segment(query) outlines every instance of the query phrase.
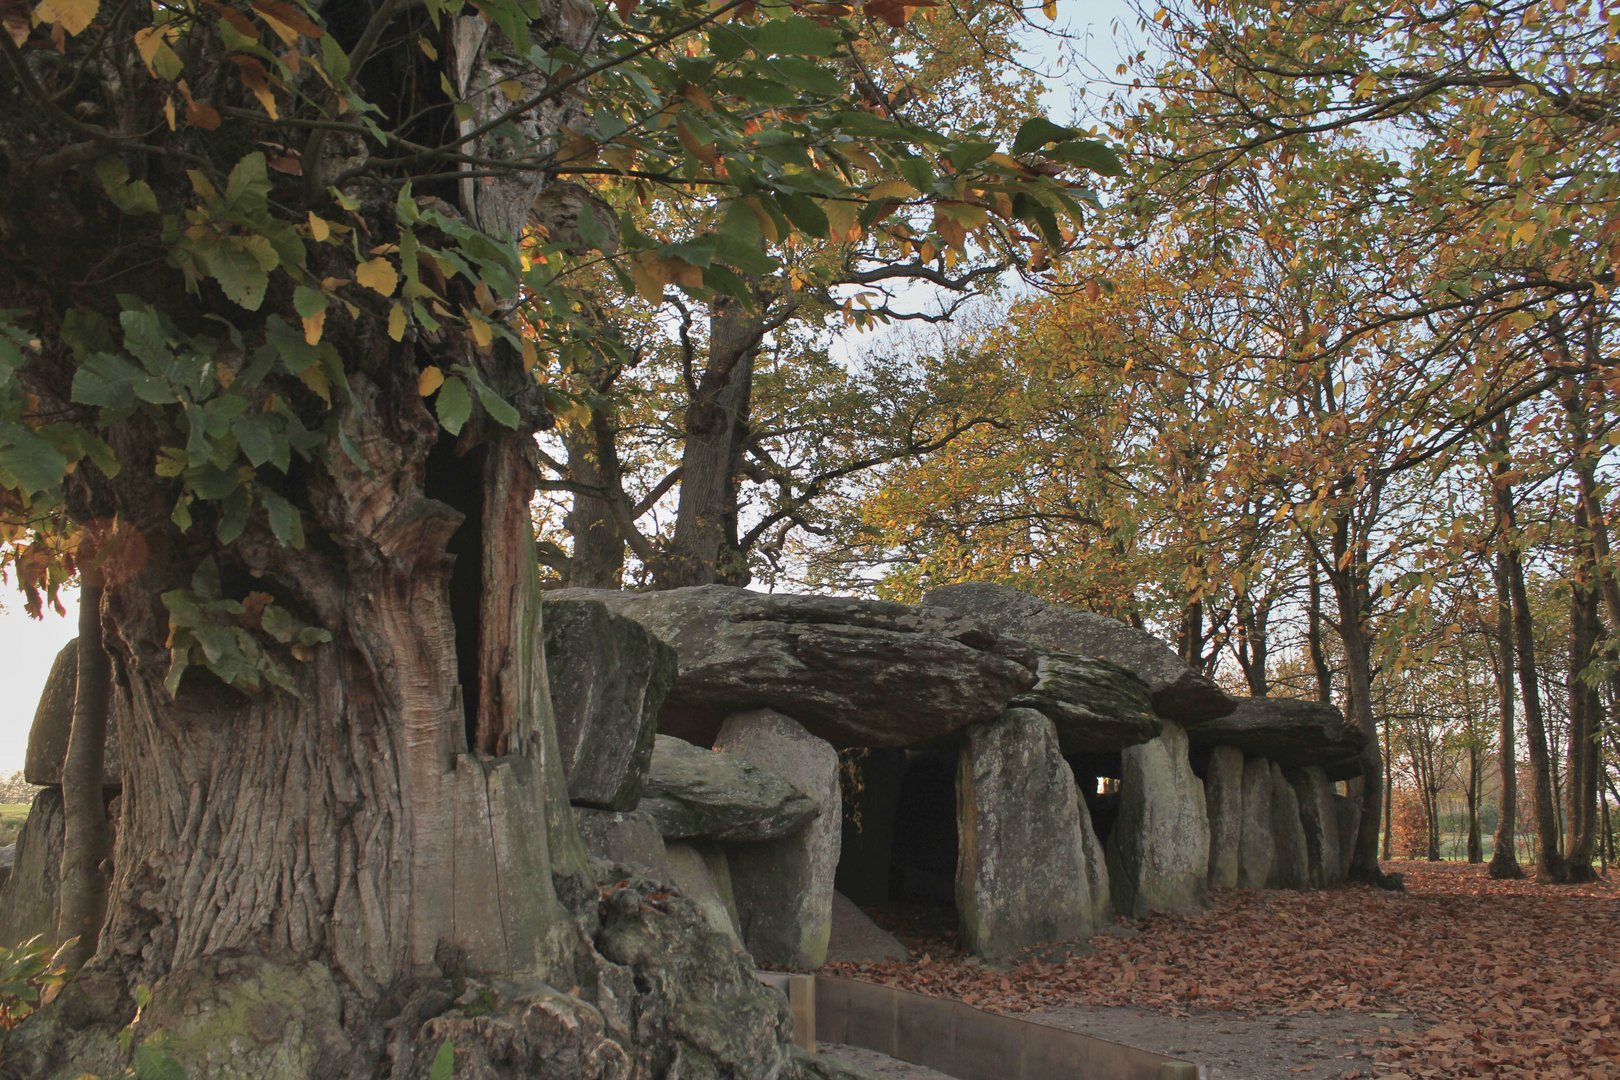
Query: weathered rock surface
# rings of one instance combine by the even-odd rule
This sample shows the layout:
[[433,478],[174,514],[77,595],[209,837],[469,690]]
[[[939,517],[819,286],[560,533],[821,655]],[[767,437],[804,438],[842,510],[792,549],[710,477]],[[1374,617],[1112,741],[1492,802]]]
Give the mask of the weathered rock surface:
[[1244,761],[1242,784],[1242,817],[1237,882],[1238,888],[1255,889],[1267,888],[1271,879],[1275,848],[1274,828],[1272,821],[1272,777],[1270,764],[1265,758],[1251,757]]
[[1243,829],[1243,800],[1244,756],[1241,750],[1228,746],[1218,746],[1211,753],[1206,771],[1205,788],[1210,837],[1208,884],[1211,889],[1236,887],[1238,881]]
[[584,807],[574,807],[573,812],[580,835],[588,852],[595,857],[614,863],[631,867],[656,880],[671,880],[666,847],[657,823],[650,813],[607,811]]
[[1274,698],[1239,698],[1233,712],[1193,728],[1189,734],[1195,746],[1234,746],[1247,755],[1264,756],[1287,769],[1314,766],[1352,767],[1358,775],[1360,768],[1357,757],[1365,741],[1361,730],[1347,721],[1339,709],[1331,704],[1300,699]]
[[[70,736],[76,692],[77,660],[77,642],[74,638],[59,652],[52,665],[29,731],[23,778],[29,783],[41,786],[60,786]],[[104,755],[103,781],[104,787],[115,788],[121,787],[121,764],[118,739],[119,723],[128,707],[121,694],[112,694],[113,714],[109,719]]]
[[1274,854],[1268,887],[1297,890],[1310,888],[1310,870],[1305,831],[1301,820],[1299,803],[1294,789],[1285,776],[1280,765],[1273,762],[1269,765],[1271,776],[1271,813],[1274,844]]
[[970,725],[960,759],[957,784],[959,850],[955,899],[964,945],[977,955],[1000,959],[1030,945],[1087,937],[1094,929],[1087,880],[1079,794],[1052,721],[1033,709],[1010,709],[999,718]]
[[1107,840],[1108,869],[1115,911],[1133,918],[1154,910],[1183,911],[1199,906],[1206,896],[1209,864],[1209,830],[1203,785],[1191,770],[1186,732],[1179,724],[1167,721],[1159,739],[1123,750],[1119,814]]
[[841,893],[835,892],[833,902],[831,932],[826,957],[826,962],[879,963],[889,959],[905,961],[910,959],[909,950],[895,937],[880,927],[856,905]]
[[793,719],[770,710],[759,710],[727,717],[716,739],[715,750],[741,758],[788,780],[813,799],[820,812],[810,823],[787,837],[731,848],[728,857],[744,942],[757,961],[798,969],[814,969],[824,961],[831,930],[832,898],[841,831],[841,809],[837,754],[830,744],[808,732]]
[[1086,793],[1076,791],[1079,801],[1081,838],[1091,922],[1095,930],[1114,923],[1114,912],[1111,888],[1108,873],[1106,851],[1095,831]]
[[[694,846],[683,843],[668,844],[669,881],[688,899],[692,901],[712,929],[729,937],[739,948],[743,944],[740,930],[736,924],[733,908],[727,901],[710,870],[709,860]],[[729,892],[729,876],[727,882]]]
[[846,598],[761,594],[734,587],[714,585],[638,594],[596,590],[559,590],[553,598],[598,600],[673,645],[679,654],[679,676],[660,713],[659,730],[708,746],[726,715],[766,707],[789,712],[814,734],[842,745],[881,747],[908,746],[947,734],[970,722],[999,715],[1013,696],[1036,683],[1032,651],[954,613],[893,603]]
[[1150,740],[1159,734],[1162,726],[1154,712],[1149,688],[1130,670],[1108,661],[1037,646],[1037,684],[1012,699],[1011,706],[1037,709],[1054,722],[1064,753],[1115,751]]
[[1051,604],[1011,587],[979,582],[970,582],[937,587],[923,597],[923,604],[955,610],[1006,636],[1055,649],[1111,661],[1132,671],[1149,686],[1154,711],[1161,717],[1186,725],[1198,724],[1230,712],[1235,701],[1209,679],[1193,671],[1160,640],[1106,616]]
[[0,889],[0,947],[12,947],[41,934],[49,941],[55,941],[57,905],[60,889],[60,872],[65,822],[61,788],[49,787],[37,793],[16,843],[11,875]]
[[719,754],[671,736],[658,735],[638,810],[650,814],[665,840],[704,839],[727,841],[764,841],[792,834],[818,813],[817,801],[785,778],[752,763],[746,756]]
[[558,740],[570,801],[609,810],[633,810],[653,752],[658,712],[676,676],[677,658],[674,649],[632,620],[614,614],[603,604],[586,600],[548,599],[543,605],[545,659]]
[[1296,792],[1305,836],[1310,885],[1315,888],[1332,888],[1342,883],[1338,839],[1338,821],[1331,788],[1322,769],[1314,766],[1288,771],[1286,775]]
[[1338,832],[1340,864],[1339,875],[1340,881],[1347,880],[1350,865],[1353,860],[1355,844],[1359,830],[1361,807],[1359,801],[1353,798],[1334,794],[1332,798]]

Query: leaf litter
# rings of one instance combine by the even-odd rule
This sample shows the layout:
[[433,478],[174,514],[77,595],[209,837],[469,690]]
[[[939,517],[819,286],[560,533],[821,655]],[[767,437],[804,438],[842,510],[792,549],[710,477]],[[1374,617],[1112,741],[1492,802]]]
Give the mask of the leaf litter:
[[1226,891],[1213,894],[1205,911],[1120,920],[1122,934],[1099,934],[1082,946],[1035,949],[1004,970],[981,963],[958,948],[950,909],[892,905],[871,912],[918,957],[909,963],[826,965],[823,970],[1008,1013],[1131,1005],[1177,1016],[1225,1012],[1245,1016],[1285,1016],[1336,1010],[1410,1017],[1411,1031],[1391,1031],[1370,1075],[1388,1080],[1444,1077],[1620,1079],[1620,891],[1609,885],[1539,886],[1527,881],[1492,881],[1482,865],[1395,863],[1409,890],[1401,895],[1358,885],[1326,892]]

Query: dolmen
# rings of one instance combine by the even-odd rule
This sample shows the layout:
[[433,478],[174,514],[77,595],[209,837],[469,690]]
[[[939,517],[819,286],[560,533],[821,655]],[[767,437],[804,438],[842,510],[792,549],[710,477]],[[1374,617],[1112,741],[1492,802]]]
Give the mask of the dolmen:
[[[1329,704],[1234,697],[1181,661],[1161,640],[1120,622],[985,582],[936,587],[916,605],[850,598],[770,595],[718,584],[651,593],[564,589],[544,594],[543,641],[560,761],[579,834],[593,857],[658,880],[693,901],[717,939],[775,967],[810,970],[829,960],[884,962],[907,954],[860,910],[897,899],[954,904],[964,947],[995,961],[1032,946],[1083,939],[1122,917],[1199,907],[1210,888],[1328,888],[1343,881],[1357,827],[1357,806],[1333,786],[1358,774],[1361,735]],[[52,929],[61,833],[60,769],[73,707],[72,646],[54,667],[30,737],[28,779],[42,786],[0,901],[0,946]]]

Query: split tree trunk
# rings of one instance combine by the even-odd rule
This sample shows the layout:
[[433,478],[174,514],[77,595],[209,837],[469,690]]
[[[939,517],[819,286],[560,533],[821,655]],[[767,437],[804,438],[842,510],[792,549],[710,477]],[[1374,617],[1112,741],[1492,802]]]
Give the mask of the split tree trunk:
[[[1498,822],[1494,837],[1494,849],[1488,872],[1491,878],[1502,880],[1522,879],[1525,875],[1517,857],[1517,769],[1515,724],[1513,623],[1505,545],[1500,547],[1494,558],[1494,574],[1497,593],[1497,617],[1495,645],[1499,721],[1498,742],[1498,765],[1501,776]],[[1497,473],[1505,472],[1508,464],[1504,461],[1497,463]],[[1499,522],[1499,533],[1505,534],[1507,525]]]

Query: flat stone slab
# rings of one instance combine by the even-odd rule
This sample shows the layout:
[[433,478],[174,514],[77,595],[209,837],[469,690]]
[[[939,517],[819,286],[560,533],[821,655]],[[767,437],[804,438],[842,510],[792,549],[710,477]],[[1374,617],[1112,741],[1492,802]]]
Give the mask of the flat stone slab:
[[667,735],[658,735],[638,810],[650,816],[665,840],[766,841],[795,833],[820,812],[814,799],[791,782],[741,756],[718,753]]
[[[1287,768],[1334,765],[1332,779],[1346,779],[1361,772],[1358,756],[1366,741],[1362,732],[1331,704],[1306,699],[1269,698],[1238,698],[1236,708],[1227,715],[1204,722],[1188,732],[1194,746],[1231,746],[1250,756],[1263,756]],[[1345,776],[1345,767],[1354,770]]]
[[1153,709],[1151,694],[1146,684],[1129,669],[1109,661],[1035,645],[1038,681],[1035,686],[1013,698],[1010,706],[1037,709],[1054,722],[1063,753],[1091,753],[1115,751],[1154,739],[1163,729]]
[[570,802],[611,810],[630,810],[636,806],[653,750],[658,712],[676,676],[677,658],[674,649],[632,620],[616,615],[600,602],[550,598],[543,603],[544,653],[558,741]]
[[847,897],[835,891],[832,910],[832,927],[825,962],[881,963],[887,960],[908,961],[911,957],[909,950],[894,936],[879,926]]
[[1181,911],[1200,907],[1207,894],[1210,840],[1204,786],[1191,769],[1186,734],[1179,724],[1166,721],[1164,734],[1151,742],[1123,750],[1119,814],[1107,840],[1108,869],[1115,910],[1135,918],[1154,910]]
[[745,589],[715,585],[646,593],[628,593],[599,590],[559,590],[551,598],[598,600],[673,645],[679,655],[679,675],[659,714],[659,731],[709,746],[726,715],[768,707],[791,715],[814,734],[840,746],[895,747],[916,745],[1001,713],[1012,697],[1036,684],[1035,656],[1025,645],[1001,637],[974,620],[938,609],[851,598],[759,594]]
[[1159,639],[1118,621],[1091,612],[1055,605],[1011,587],[982,582],[970,582],[941,586],[923,596],[924,605],[944,607],[971,618],[999,634],[1059,650],[1107,660],[1134,672],[1149,688],[1155,713],[1185,726],[1199,724],[1229,713],[1235,702],[1211,680],[1195,672]]

